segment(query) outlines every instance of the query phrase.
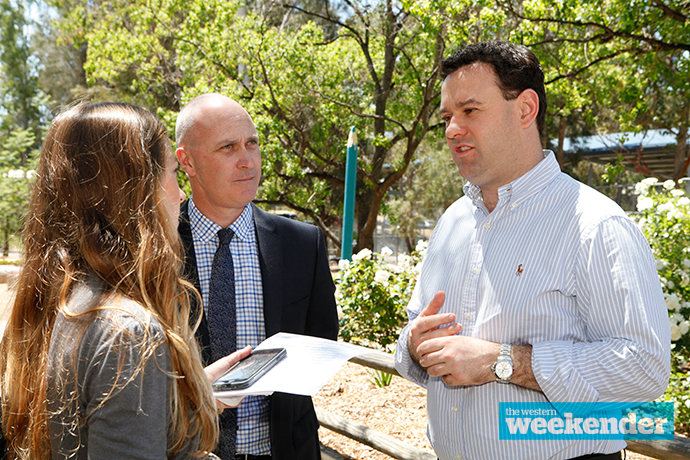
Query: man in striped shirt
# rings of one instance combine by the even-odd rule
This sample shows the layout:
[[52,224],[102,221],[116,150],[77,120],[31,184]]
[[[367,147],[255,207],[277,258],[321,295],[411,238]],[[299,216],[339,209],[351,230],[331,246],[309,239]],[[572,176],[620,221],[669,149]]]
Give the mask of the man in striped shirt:
[[501,42],[485,42],[459,50],[442,62],[441,118],[445,121],[447,142],[461,175],[467,180],[462,197],[447,209],[435,228],[415,291],[408,307],[410,322],[401,333],[395,357],[399,373],[428,389],[429,437],[439,459],[619,459],[626,442],[613,439],[500,440],[499,434],[499,402],[543,403],[576,402],[592,408],[598,402],[651,401],[665,392],[670,372],[670,329],[665,305],[649,244],[635,225],[613,201],[562,173],[553,153],[542,149],[540,137],[544,130],[546,103],[543,72],[536,56],[525,47]]

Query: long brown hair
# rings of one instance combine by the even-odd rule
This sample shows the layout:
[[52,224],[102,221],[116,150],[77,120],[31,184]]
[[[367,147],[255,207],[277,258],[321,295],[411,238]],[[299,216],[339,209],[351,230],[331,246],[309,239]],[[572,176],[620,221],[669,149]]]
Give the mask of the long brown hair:
[[191,285],[181,279],[181,245],[160,196],[160,184],[168,155],[172,155],[165,128],[154,115],[138,107],[121,103],[86,104],[82,103],[59,115],[53,122],[43,145],[24,233],[24,263],[17,282],[17,293],[0,347],[0,381],[2,400],[2,425],[11,458],[50,458],[46,403],[46,372],[51,335],[57,314],[65,304],[75,282],[93,273],[104,282],[109,293],[121,294],[141,304],[160,322],[165,334],[175,377],[171,386],[171,414],[172,454],[180,449],[188,437],[200,432],[200,450],[211,451],[217,439],[217,416],[209,382],[203,372],[197,344],[189,325]]

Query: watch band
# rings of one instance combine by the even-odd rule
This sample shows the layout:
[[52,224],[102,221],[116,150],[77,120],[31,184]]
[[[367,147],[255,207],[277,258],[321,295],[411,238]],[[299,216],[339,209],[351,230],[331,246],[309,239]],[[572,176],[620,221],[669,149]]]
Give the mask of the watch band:
[[513,372],[513,363],[511,357],[512,345],[505,343],[501,345],[500,353],[495,363],[490,367],[499,382],[504,383],[510,383]]

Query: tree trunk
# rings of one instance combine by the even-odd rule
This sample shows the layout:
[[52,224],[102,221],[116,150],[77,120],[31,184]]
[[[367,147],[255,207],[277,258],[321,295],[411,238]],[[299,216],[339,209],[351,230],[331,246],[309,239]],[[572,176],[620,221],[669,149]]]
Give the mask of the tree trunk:
[[564,142],[566,129],[567,125],[567,121],[565,117],[561,117],[559,122],[558,139],[558,144],[556,154],[556,158],[560,167],[562,168],[565,160],[564,157]]
[[686,104],[683,110],[683,115],[681,124],[680,124],[676,138],[676,147],[674,165],[674,179],[676,182],[680,179],[688,176],[688,167],[690,163],[690,156],[688,150],[688,134],[690,115],[690,104]]
[[9,241],[10,227],[9,218],[6,218],[6,223],[4,231],[4,235],[3,252],[4,257],[8,257],[9,255]]

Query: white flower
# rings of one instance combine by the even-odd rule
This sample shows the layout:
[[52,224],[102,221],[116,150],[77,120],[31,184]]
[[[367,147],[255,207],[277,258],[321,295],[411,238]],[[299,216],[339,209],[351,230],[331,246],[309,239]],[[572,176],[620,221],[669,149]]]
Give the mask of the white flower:
[[656,267],[657,271],[661,271],[661,270],[665,269],[668,264],[669,263],[662,259],[657,259],[656,262]]
[[666,284],[669,290],[670,289],[674,289],[675,288],[675,284],[672,280],[668,280]]
[[386,285],[391,274],[388,271],[384,270],[377,270],[373,279],[377,282]]
[[338,262],[339,269],[342,270],[346,270],[348,267],[349,269],[350,262],[348,259],[340,259]]
[[[656,209],[660,212],[666,212],[670,211],[675,210],[675,205],[671,202],[661,203]],[[638,206],[639,204],[639,199],[638,201]]]
[[670,328],[671,330],[671,337],[672,341],[675,341],[681,338],[682,334],[681,335],[680,328],[675,324],[671,324]]
[[371,255],[372,255],[372,251],[366,248],[351,257],[353,261],[360,260],[370,259]]
[[635,193],[639,195],[648,195],[650,188],[658,183],[658,179],[654,177],[650,177],[643,180],[635,185]]
[[426,251],[426,250],[428,247],[428,241],[419,240],[416,245],[415,249],[417,252],[421,252]]
[[682,190],[680,189],[674,189],[672,190],[671,190],[670,194],[675,197],[680,197],[684,195],[686,193]]
[[654,206],[654,202],[652,198],[645,196],[640,195],[638,198],[637,203],[637,209],[640,213],[648,209],[650,209]]
[[686,321],[688,320],[682,322],[678,325],[681,332],[681,334],[685,335],[688,331],[690,328],[690,321]]
[[655,185],[658,181],[656,178],[652,177],[651,178],[647,178],[643,180],[635,185],[635,193],[639,195],[644,195],[648,194],[650,187]]
[[682,314],[675,312],[670,318],[677,324],[679,324],[685,320],[685,319]]
[[683,196],[677,200],[677,205],[680,206],[687,206],[689,203],[690,205],[690,198]]
[[406,254],[402,254],[399,258],[399,262],[401,267],[405,268],[411,266],[412,262],[412,257]]
[[669,191],[674,189],[676,184],[675,185],[675,181],[671,180],[666,180],[663,184],[664,189],[669,190]]
[[690,268],[690,259],[685,258],[682,262],[682,266],[687,269]]
[[678,296],[675,294],[665,294],[665,299],[668,311],[679,311],[680,309],[680,302]]
[[679,220],[683,219],[684,216],[682,212],[681,212],[674,206],[673,210],[672,211],[668,213],[667,217],[670,221],[675,219]]
[[392,249],[386,246],[384,247],[383,247],[380,254],[381,254],[381,256],[385,257],[393,255],[393,253]]
[[679,275],[681,278],[681,282],[684,284],[690,284],[690,277],[687,272],[683,271],[678,271],[680,272]]

